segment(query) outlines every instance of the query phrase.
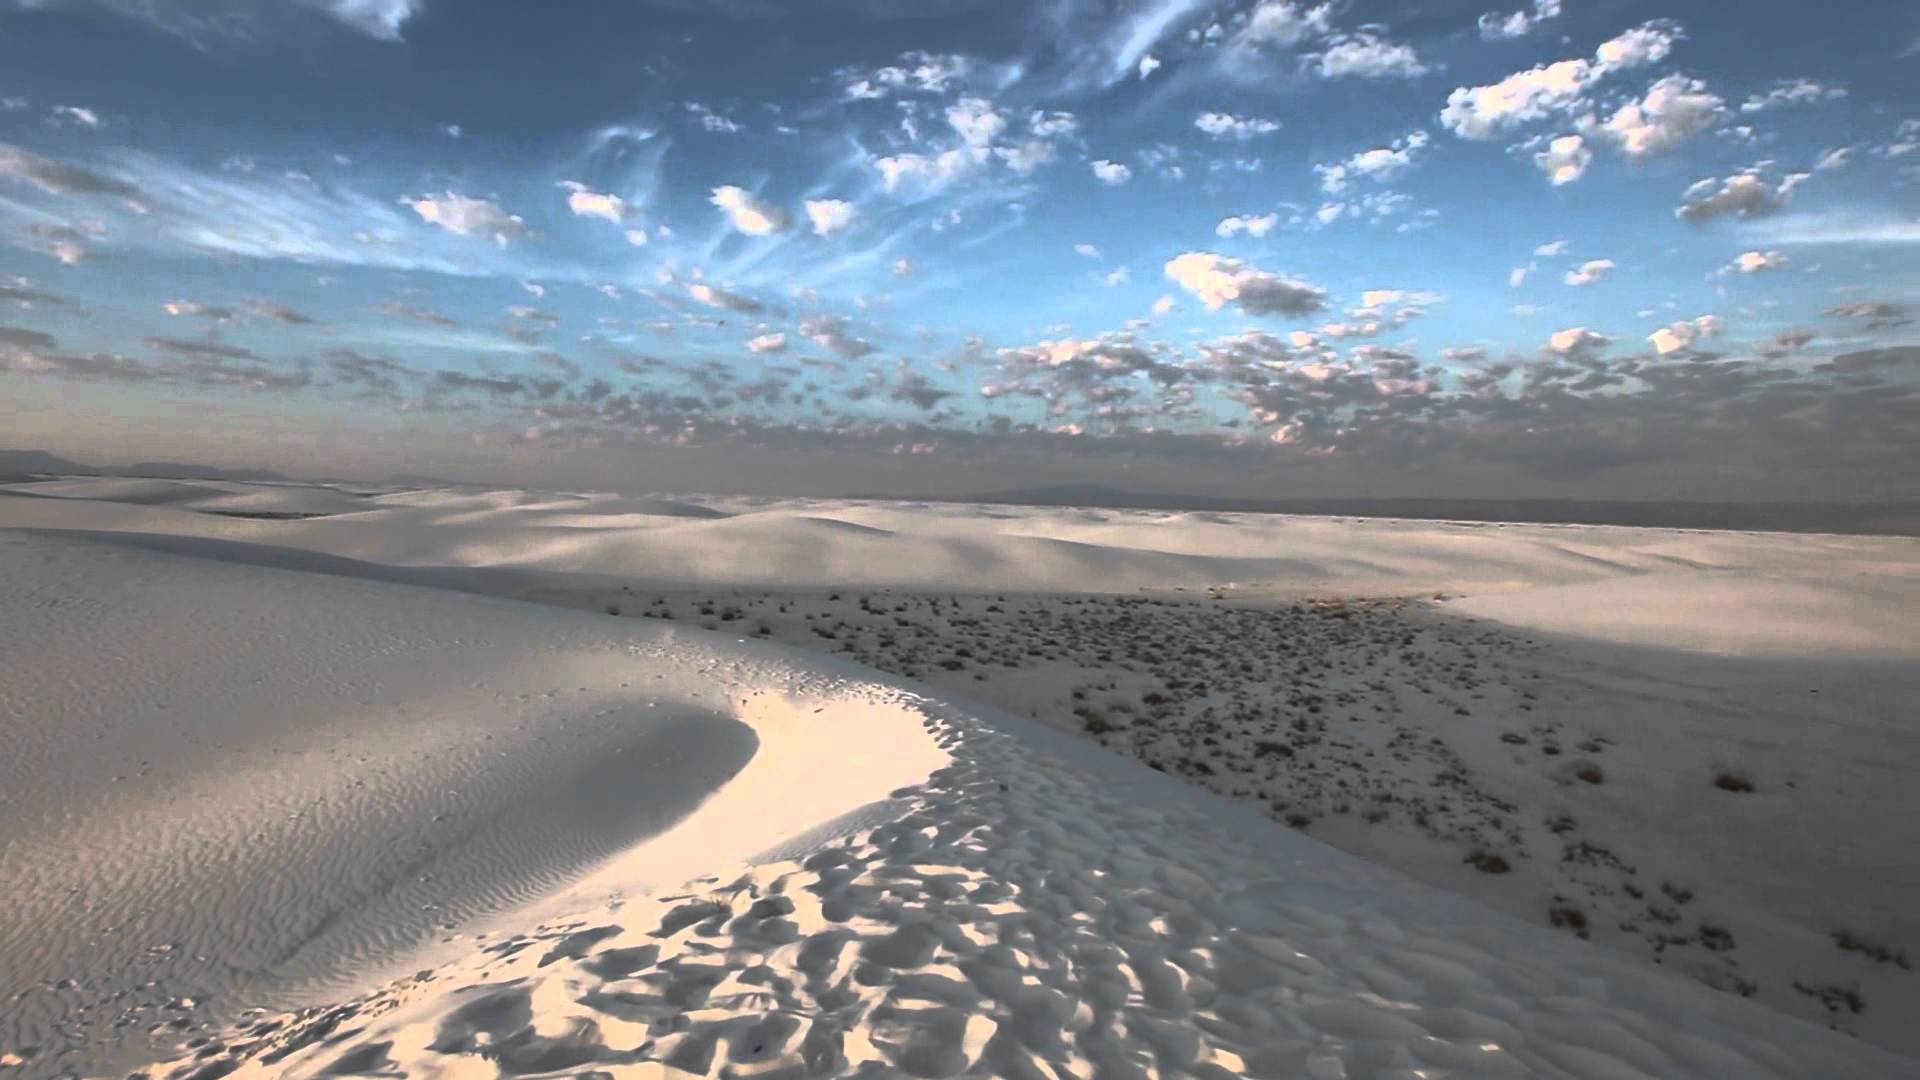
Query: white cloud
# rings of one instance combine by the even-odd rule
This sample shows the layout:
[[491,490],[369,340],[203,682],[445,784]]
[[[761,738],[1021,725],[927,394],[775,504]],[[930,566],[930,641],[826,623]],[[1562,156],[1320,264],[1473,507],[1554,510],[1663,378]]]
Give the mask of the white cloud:
[[1827,102],[1845,98],[1848,92],[1843,88],[1827,86],[1814,79],[1783,80],[1766,93],[1750,96],[1740,107],[1741,113],[1756,113],[1784,107]]
[[1790,214],[1744,227],[1742,231],[1752,240],[1766,243],[1796,245],[1899,245],[1920,244],[1920,216],[1878,216],[1842,211],[1832,212]]
[[55,121],[75,124],[96,130],[103,125],[97,113],[89,108],[66,105],[52,107],[50,114]]
[[1239,260],[1208,252],[1187,252],[1169,261],[1164,268],[1166,276],[1200,299],[1211,310],[1218,311],[1231,302],[1250,315],[1305,314],[1325,307],[1326,291],[1308,282],[1248,266]]
[[438,195],[431,195],[401,200],[424,220],[450,232],[464,236],[476,235],[490,237],[498,246],[505,247],[511,239],[525,233],[525,224],[521,218],[508,212],[498,204],[486,199],[474,198],[449,191]]
[[756,353],[778,353],[785,352],[788,347],[788,339],[785,333],[773,332],[756,336],[748,341],[747,346],[750,351]]
[[911,153],[876,158],[873,163],[882,175],[884,188],[888,193],[910,198],[919,198],[936,194],[961,177],[977,169],[981,165],[980,157],[955,148],[933,156]]
[[1717,316],[1705,315],[1692,320],[1684,320],[1662,328],[1649,335],[1648,339],[1660,355],[1665,355],[1688,348],[1699,338],[1717,336],[1722,328],[1722,321]]
[[799,328],[801,334],[823,347],[846,359],[860,359],[876,350],[871,343],[847,333],[843,320],[825,316],[817,316],[803,321]]
[[1675,211],[1676,217],[1693,224],[1700,224],[1723,217],[1755,218],[1774,213],[1783,207],[1794,189],[1811,174],[1805,173],[1789,173],[1777,185],[1766,179],[1761,167],[1755,166],[1721,180],[1704,179],[1693,184],[1683,193],[1681,205]]
[[1524,284],[1537,267],[1532,262],[1512,269],[1509,274],[1509,285],[1516,288]]
[[1087,243],[1079,243],[1075,245],[1074,250],[1079,255],[1090,258],[1097,259],[1101,258],[1102,254],[1099,248],[1094,245]]
[[737,186],[725,185],[714,189],[710,200],[712,204],[726,211],[734,229],[749,235],[762,236],[786,230],[791,222],[786,212]]
[[1153,303],[1152,310],[1155,314],[1162,315],[1172,312],[1177,305],[1176,299],[1171,295],[1163,295]]
[[1413,48],[1403,43],[1386,41],[1370,33],[1363,32],[1339,38],[1313,59],[1313,67],[1321,77],[1330,79],[1348,77],[1374,78],[1413,77],[1425,74],[1428,70],[1419,60]]
[[1278,214],[1270,213],[1265,215],[1251,216],[1236,215],[1225,218],[1216,226],[1216,234],[1222,237],[1232,237],[1244,232],[1251,237],[1261,237],[1267,235],[1279,222]]
[[1077,131],[1078,120],[1072,113],[1060,111],[1033,110],[1029,118],[1029,131],[1036,137],[1046,139],[1057,138],[1072,135]]
[[1533,254],[1542,257],[1554,257],[1564,252],[1568,244],[1567,240],[1561,239],[1541,244],[1535,248]]
[[647,246],[649,239],[648,235],[644,229],[627,229],[624,234],[627,241],[631,246],[642,247]]
[[1565,274],[1564,281],[1571,286],[1585,286],[1597,283],[1605,278],[1615,265],[1611,260],[1598,259],[1585,262]]
[[1749,274],[1778,270],[1784,268],[1790,260],[1782,251],[1756,251],[1743,252],[1731,262],[1726,269],[1733,272]]
[[1547,174],[1552,184],[1557,186],[1576,181],[1583,176],[1593,157],[1592,151],[1586,147],[1584,139],[1578,134],[1554,138],[1548,145],[1547,149],[1534,155],[1535,164]]
[[826,199],[822,200],[807,200],[804,206],[815,235],[824,237],[843,230],[853,222],[857,213],[854,204],[845,200]]
[[1561,13],[1561,0],[1535,0],[1531,8],[1503,15],[1495,12],[1483,13],[1478,20],[1478,27],[1483,38],[1489,40],[1509,40],[1525,36],[1537,28],[1540,23],[1558,17]]
[[1610,344],[1612,339],[1603,334],[1581,327],[1574,327],[1555,332],[1550,336],[1549,347],[1552,351],[1565,355],[1570,355],[1600,349]]
[[1841,147],[1826,151],[1817,161],[1813,168],[1814,172],[1834,171],[1845,167],[1851,163],[1852,149],[1848,147]]
[[1140,59],[1137,66],[1137,74],[1140,79],[1145,79],[1162,65],[1160,60],[1152,54],[1145,54]]
[[1442,124],[1463,139],[1489,139],[1503,129],[1537,120],[1578,103],[1593,77],[1592,66],[1582,59],[1565,60],[1514,74],[1494,84],[1454,89],[1440,115]]
[[1111,185],[1122,185],[1132,178],[1132,170],[1124,164],[1102,159],[1091,163],[1092,172],[1102,182]]
[[1602,44],[1595,52],[1596,65],[1603,71],[1615,71],[1644,66],[1664,60],[1683,35],[1677,24],[1662,20],[1655,20],[1629,30]]
[[1009,170],[1019,175],[1029,175],[1040,167],[1054,161],[1057,152],[1054,143],[1039,139],[1026,139],[1013,146],[998,146],[993,148],[993,154],[1004,162]]
[[894,261],[890,266],[890,272],[894,277],[907,278],[916,275],[918,271],[917,265],[911,258],[903,257]]
[[1724,100],[1707,90],[1705,83],[1674,73],[1655,82],[1642,99],[1624,104],[1599,129],[1599,133],[1615,141],[1630,158],[1642,158],[1667,151],[1709,128],[1724,112]]
[[688,286],[689,295],[699,302],[708,306],[746,314],[755,314],[764,310],[765,305],[753,298],[702,282],[695,282]]
[[948,108],[946,115],[949,123],[967,145],[976,148],[989,147],[1007,129],[1007,121],[988,100],[977,97],[964,97]]
[[1242,117],[1222,112],[1204,112],[1197,115],[1194,122],[1197,128],[1215,138],[1230,138],[1238,140],[1245,140],[1277,131],[1281,127],[1279,123],[1268,119],[1256,117]]
[[1280,46],[1291,46],[1307,38],[1324,35],[1331,31],[1331,3],[1307,7],[1293,0],[1262,0],[1248,15],[1246,23],[1236,38],[1236,44],[1260,44]]
[[1549,63],[1507,76],[1497,83],[1453,89],[1440,116],[1443,125],[1463,139],[1488,139],[1502,130],[1587,106],[1586,92],[1608,74],[1664,60],[1681,34],[1677,25],[1656,20],[1630,30],[1599,46],[1592,60],[1575,58]]
[[1346,190],[1351,179],[1362,178],[1375,181],[1385,181],[1412,165],[1415,153],[1427,145],[1429,139],[1426,131],[1416,130],[1391,144],[1359,152],[1340,162],[1332,164],[1315,164],[1314,169],[1320,178],[1321,189],[1328,194],[1339,194]]
[[560,181],[559,186],[569,192],[567,199],[570,211],[576,216],[600,218],[616,225],[624,224],[626,209],[625,201],[616,195],[593,191],[577,181]]
[[1113,287],[1127,283],[1130,279],[1130,270],[1125,267],[1119,267],[1104,275],[1103,281],[1106,286]]

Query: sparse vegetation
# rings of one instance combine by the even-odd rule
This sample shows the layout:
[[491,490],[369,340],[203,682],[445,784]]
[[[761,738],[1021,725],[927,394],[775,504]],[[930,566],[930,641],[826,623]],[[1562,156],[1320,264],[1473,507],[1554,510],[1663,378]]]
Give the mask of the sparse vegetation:
[[1749,793],[1755,790],[1754,784],[1743,776],[1728,772],[1721,772],[1716,777],[1713,783],[1716,788],[1735,793]]

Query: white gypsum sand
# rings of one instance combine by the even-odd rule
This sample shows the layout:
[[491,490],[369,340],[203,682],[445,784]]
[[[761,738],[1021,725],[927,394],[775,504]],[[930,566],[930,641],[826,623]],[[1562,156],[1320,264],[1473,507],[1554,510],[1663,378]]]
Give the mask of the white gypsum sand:
[[[802,501],[302,490],[171,481],[204,494],[100,481],[21,486],[0,501],[0,524],[50,531],[10,537],[7,612],[30,611],[6,665],[45,673],[9,699],[12,723],[49,746],[4,790],[39,816],[0,840],[8,882],[29,852],[36,881],[81,884],[89,866],[157,885],[138,913],[220,947],[151,959],[125,935],[71,930],[40,887],[0,938],[34,961],[31,1076],[111,1060],[229,1022],[242,1006],[345,1000],[305,1022],[200,1048],[207,1064],[271,1071],[447,1066],[578,1069],[660,1057],[714,1069],[885,1061],[910,1071],[1145,1065],[1384,1073],[1425,1064],[1477,1074],[1902,1075],[1912,1064],[1782,1015],[1823,1016],[1908,1053],[1897,1018],[1914,976],[1869,954],[1914,950],[1895,903],[1916,889],[1897,767],[1914,753],[1895,706],[1912,695],[1913,540]],[[1331,812],[1336,786],[1274,769],[1266,723],[1312,739],[1290,760],[1402,791],[1463,770],[1482,795],[1507,802],[1531,858],[1506,876],[1541,895],[1513,897],[1459,860],[1465,842]],[[1312,674],[1264,715],[1220,721],[1233,690],[1209,669],[1208,697],[1090,639],[1101,633],[1201,637],[1220,654],[1293,639]],[[1247,758],[1315,815],[1307,832],[1542,923],[1549,891],[1576,880],[1594,943],[1507,917],[1344,856],[1263,817],[1273,808],[1217,782]],[[1098,735],[1123,754],[1216,767],[1180,781],[965,701],[978,697],[1070,727],[1081,687],[1109,703],[1157,692],[1156,721]],[[1699,979],[1727,971],[1767,984],[1755,1001],[1707,989],[1630,954],[1656,930],[1609,931],[1631,881],[1683,918],[1665,959]],[[673,917],[672,881],[739,878],[751,853],[872,801],[877,808],[798,843],[735,889]],[[908,671],[941,691],[920,699],[858,669],[739,641],[765,617],[769,636]],[[1635,608],[1667,597],[1677,617],[1640,626],[1525,602],[1558,589],[1602,605],[1613,587]],[[399,579],[643,615],[665,598],[676,620],[664,627],[395,586]],[[666,741],[703,765],[639,793],[596,782]],[[1254,608],[1290,597],[1438,593],[1454,598],[1414,610]],[[1040,610],[1080,620],[1081,636],[1011,665],[983,653],[1030,651]],[[1359,656],[1389,615],[1414,621],[1417,660]],[[1635,876],[1554,857],[1572,839],[1641,861]],[[1604,785],[1570,779],[1543,752],[1549,738],[1605,767]],[[1179,603],[1076,613],[1072,596],[1144,591]],[[864,611],[848,584],[916,591],[909,614]],[[1378,704],[1390,722],[1296,733],[1279,705],[1310,717],[1331,723]],[[383,837],[445,866],[423,893]],[[275,521],[210,513],[233,500],[326,517]],[[665,730],[635,716],[627,688],[680,709]],[[433,978],[358,998],[371,981],[430,960]],[[106,777],[119,745],[147,752],[147,777]],[[1257,664],[1237,689],[1250,698],[1298,677]],[[1447,753],[1394,754],[1401,726],[1446,743]],[[1747,768],[1759,790],[1727,793],[1698,771]],[[235,933],[249,907],[284,908],[288,925]],[[111,977],[38,974],[62,966],[143,974],[123,996]],[[92,882],[103,917],[115,927],[129,890]],[[877,768],[843,780],[838,754],[872,746]],[[1505,600],[1510,632],[1454,614]],[[63,737],[51,702],[105,726]],[[207,874],[181,874],[180,850],[219,851]],[[729,845],[708,810],[758,823]],[[1823,691],[1803,719],[1783,704],[1789,689]],[[1530,625],[1587,635],[1524,647]],[[1834,835],[1850,840],[1815,863],[1767,855],[1815,852]],[[1576,834],[1546,827],[1554,806],[1578,810]],[[211,969],[227,981],[206,1001],[188,984]],[[1495,839],[1483,816],[1429,814]],[[437,813],[486,823],[449,840]],[[1654,890],[1679,876],[1699,894],[1683,903]],[[485,759],[498,739],[516,740],[512,769]],[[1719,921],[1734,927],[1737,949],[1708,948]],[[1849,949],[1822,937],[1828,917],[1852,932]],[[311,884],[280,901],[274,871]],[[1254,621],[1211,630],[1223,605]],[[300,836],[295,844],[231,844],[245,836]],[[164,711],[144,688],[181,686]],[[0,1054],[32,1037],[0,1028]]]

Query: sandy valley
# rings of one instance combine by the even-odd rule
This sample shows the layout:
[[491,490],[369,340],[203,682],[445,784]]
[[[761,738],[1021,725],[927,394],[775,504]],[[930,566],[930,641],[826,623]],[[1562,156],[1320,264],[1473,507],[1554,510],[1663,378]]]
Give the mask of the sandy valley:
[[1443,1076],[1913,1076],[1920,1002],[1920,813],[1907,778],[1920,754],[1920,540],[1893,538],[1164,512],[87,478],[15,484],[0,494],[0,703],[14,753],[0,769],[0,871],[13,905],[0,924],[0,1064],[21,1077],[122,1073],[161,1060],[151,1075],[294,1074],[693,1074]]

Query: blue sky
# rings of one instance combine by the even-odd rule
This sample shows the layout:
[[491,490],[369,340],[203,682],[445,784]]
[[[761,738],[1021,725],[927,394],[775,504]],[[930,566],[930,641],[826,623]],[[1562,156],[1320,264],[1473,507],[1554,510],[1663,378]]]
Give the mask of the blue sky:
[[320,471],[420,471],[545,483],[945,492],[1075,480],[1254,494],[1915,495],[1920,422],[1912,310],[1920,290],[1920,20],[1911,4],[1712,4],[1604,2],[930,2],[294,0],[0,0],[0,373],[13,441],[106,458],[159,454]]

